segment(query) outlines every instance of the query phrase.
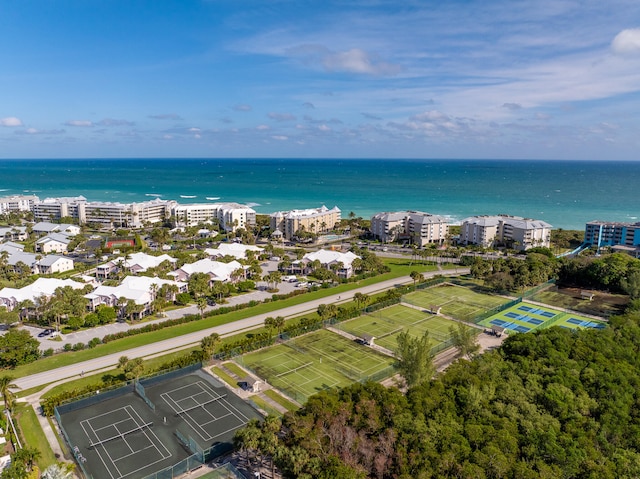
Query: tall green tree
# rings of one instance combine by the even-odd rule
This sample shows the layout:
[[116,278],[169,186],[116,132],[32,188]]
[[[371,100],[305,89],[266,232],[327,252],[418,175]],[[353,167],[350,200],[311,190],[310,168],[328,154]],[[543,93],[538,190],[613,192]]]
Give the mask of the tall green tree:
[[449,331],[454,347],[458,349],[458,357],[461,357],[471,359],[480,351],[480,345],[477,340],[477,336],[474,329],[461,323],[457,323],[456,327],[450,326]]
[[413,337],[406,331],[402,331],[397,338],[397,346],[398,368],[399,372],[404,379],[408,387],[413,387],[429,380],[433,375],[435,371],[432,356],[430,352],[431,348],[428,331],[421,337]]
[[4,404],[4,408],[11,412],[13,408],[15,401],[15,397],[13,391],[20,388],[12,382],[14,378],[10,376],[0,376],[0,395],[2,398]]

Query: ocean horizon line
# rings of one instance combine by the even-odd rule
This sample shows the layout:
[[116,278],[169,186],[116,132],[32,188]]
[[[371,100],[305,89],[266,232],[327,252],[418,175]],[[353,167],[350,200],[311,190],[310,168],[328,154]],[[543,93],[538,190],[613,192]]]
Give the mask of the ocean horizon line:
[[553,159],[549,158],[517,158],[513,157],[495,158],[465,158],[461,157],[449,158],[417,158],[401,157],[397,158],[389,157],[228,157],[204,156],[200,157],[152,156],[145,156],[87,157],[56,157],[0,158],[0,161],[110,161],[145,160],[175,161],[190,160],[197,161],[204,160],[237,161],[352,161],[427,162],[432,161],[439,162],[443,161],[462,162],[471,161],[488,162],[492,161],[501,162],[579,162],[592,163],[596,162],[627,163],[633,163],[640,162],[640,158],[636,159],[590,159],[576,158],[572,159],[562,158]]

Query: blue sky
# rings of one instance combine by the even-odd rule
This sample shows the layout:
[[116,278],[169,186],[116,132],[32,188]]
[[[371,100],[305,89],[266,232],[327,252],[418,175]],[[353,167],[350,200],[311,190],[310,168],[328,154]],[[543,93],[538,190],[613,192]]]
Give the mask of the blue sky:
[[640,3],[636,0],[497,0],[425,1],[187,0],[19,0],[0,3],[0,158],[152,157],[449,158],[640,159]]

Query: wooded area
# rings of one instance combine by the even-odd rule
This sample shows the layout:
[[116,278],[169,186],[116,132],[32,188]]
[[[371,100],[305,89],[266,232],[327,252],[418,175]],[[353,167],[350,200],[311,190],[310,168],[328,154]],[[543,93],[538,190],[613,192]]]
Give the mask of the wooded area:
[[262,426],[253,423],[240,437],[240,443],[249,453],[258,451],[267,458],[273,457],[286,477],[309,478],[420,478],[443,477],[470,478],[535,478],[554,477],[591,478],[627,478],[640,476],[640,301],[635,300],[624,315],[612,318],[608,329],[572,331],[558,328],[511,336],[499,350],[488,353],[469,361],[460,360],[435,379],[411,388],[406,395],[395,388],[386,388],[376,383],[356,384],[341,390],[326,391],[313,396],[301,410],[285,417],[279,435],[270,420]]

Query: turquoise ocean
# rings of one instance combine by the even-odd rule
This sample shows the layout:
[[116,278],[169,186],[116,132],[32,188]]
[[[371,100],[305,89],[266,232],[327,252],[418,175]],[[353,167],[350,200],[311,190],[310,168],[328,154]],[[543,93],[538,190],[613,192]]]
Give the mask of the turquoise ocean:
[[636,222],[640,216],[640,162],[594,161],[411,160],[261,159],[136,159],[44,160],[0,160],[0,196],[19,194],[35,194],[41,198],[82,195],[91,201],[138,202],[155,198],[172,199],[181,203],[236,202],[251,205],[259,213],[321,206],[338,206],[346,218],[350,212],[366,218],[377,212],[411,209],[447,216],[455,222],[477,214],[508,214],[545,220],[557,228],[583,229],[587,221],[596,220]]

